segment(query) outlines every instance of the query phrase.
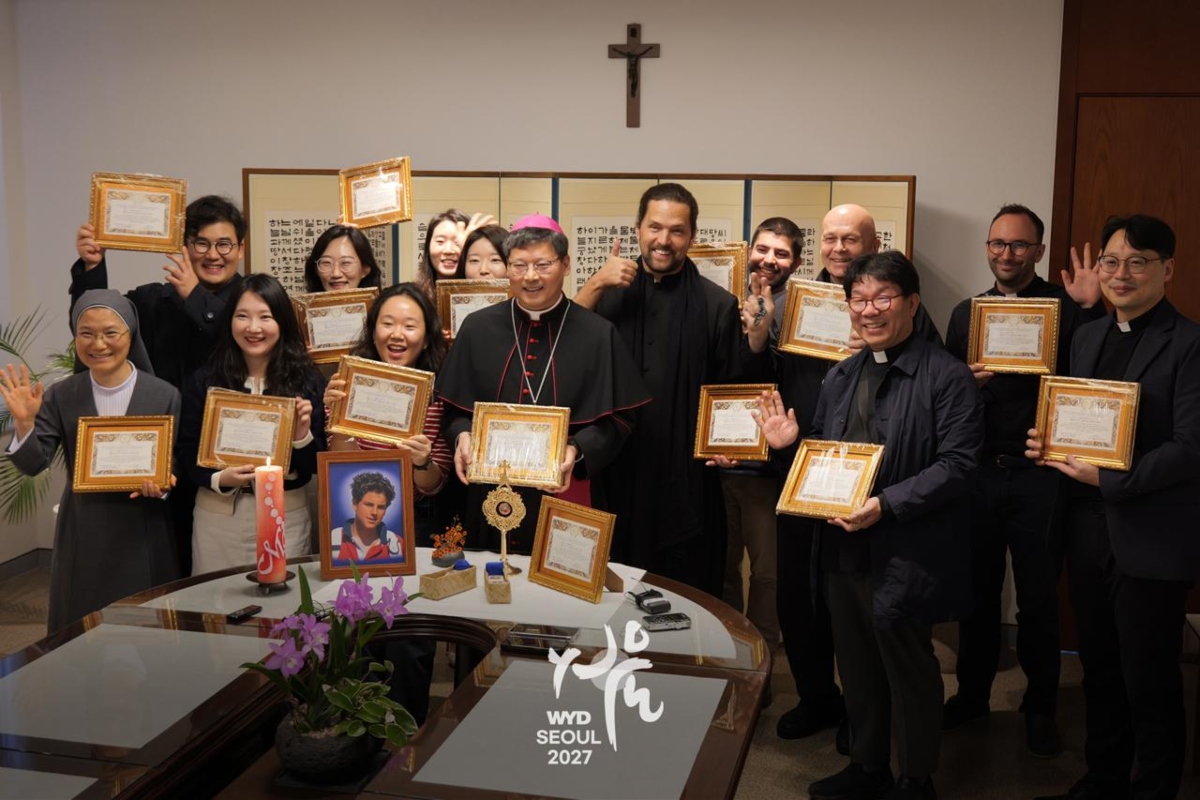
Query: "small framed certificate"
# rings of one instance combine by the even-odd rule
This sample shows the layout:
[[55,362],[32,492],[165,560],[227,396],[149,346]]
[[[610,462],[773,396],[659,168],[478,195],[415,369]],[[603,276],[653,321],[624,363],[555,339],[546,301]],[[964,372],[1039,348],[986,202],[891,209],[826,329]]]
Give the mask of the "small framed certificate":
[[870,496],[884,449],[882,445],[840,442],[806,439],[801,442],[776,509],[778,513],[826,519],[845,517],[860,508]]
[[183,246],[187,184],[186,180],[143,174],[125,174],[98,172],[91,175],[90,221],[95,230],[96,243],[104,248],[157,252],[179,252]]
[[1130,470],[1132,458],[1141,385],[1135,382],[1110,381],[1043,375],[1041,379],[1036,425],[1042,440],[1043,458],[1048,461],[1065,461],[1068,454],[1099,467],[1122,471]]
[[564,458],[567,443],[570,408],[549,406],[531,406],[476,402],[474,406],[472,430],[472,461],[468,470],[468,479],[474,483],[501,483],[501,464],[507,462],[507,477],[510,484],[539,488],[557,488],[560,484],[560,466]]
[[322,580],[355,577],[355,571],[373,575],[413,575],[417,572],[411,453],[399,449],[377,451],[321,452],[317,454],[319,545]]
[[850,313],[844,290],[841,286],[815,281],[795,279],[788,281],[785,309],[777,347],[780,352],[810,356],[838,362],[852,354],[849,345],[852,330]]
[[362,337],[367,314],[379,291],[377,287],[306,294],[295,296],[292,300],[305,342],[310,355],[315,363],[336,363],[341,356],[349,353]]
[[968,363],[983,365],[988,371],[1002,373],[1053,374],[1056,366],[1061,301],[1057,298],[984,297],[972,297],[969,332]]
[[688,255],[696,265],[700,274],[728,291],[740,300],[744,298],[747,288],[747,274],[748,244],[744,242],[729,242],[719,245],[696,245],[688,250]]
[[268,463],[281,465],[285,474],[290,470],[296,399],[243,393],[219,388],[211,388],[207,391],[197,464],[204,467],[216,469],[245,464],[260,466]]
[[339,176],[342,217],[348,225],[364,228],[412,220],[411,174],[409,157],[402,157],[341,170]]
[[454,339],[467,316],[483,308],[505,302],[511,297],[511,283],[506,279],[460,280],[452,279],[436,281],[438,309],[443,328],[449,332],[449,338]]
[[345,381],[346,397],[331,406],[328,428],[332,432],[394,444],[422,432],[435,378],[433,373],[358,357],[343,356],[336,377]]
[[72,488],[76,492],[129,492],[141,489],[145,480],[150,480],[165,490],[170,487],[175,417],[169,415],[162,416],[80,417],[77,432],[77,443]]
[[701,385],[699,412],[694,451],[694,458],[709,459],[719,455],[746,461],[764,461],[768,459],[768,444],[751,412],[758,408],[758,401],[764,391],[771,392],[777,389],[776,384],[742,384],[738,385]]
[[529,581],[595,603],[600,603],[603,592],[615,519],[615,515],[552,497],[542,497],[529,570]]

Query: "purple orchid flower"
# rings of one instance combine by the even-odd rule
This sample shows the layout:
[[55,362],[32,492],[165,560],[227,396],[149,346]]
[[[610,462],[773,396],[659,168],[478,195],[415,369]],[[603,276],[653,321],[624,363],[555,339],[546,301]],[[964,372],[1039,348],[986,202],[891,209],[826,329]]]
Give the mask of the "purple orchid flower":
[[375,609],[383,619],[386,627],[390,630],[395,617],[409,613],[406,607],[408,597],[403,588],[403,578],[398,576],[392,587],[384,587],[381,591],[381,599]]
[[333,604],[335,611],[346,620],[355,623],[367,616],[372,611],[373,595],[373,590],[368,581],[369,575],[364,573],[358,583],[348,580],[343,581],[339,588],[338,595]]
[[318,662],[323,661],[325,656],[325,648],[329,643],[329,634],[332,626],[327,622],[319,622],[315,616],[310,614],[300,614],[302,625],[300,629],[300,637],[304,643],[305,649],[315,654]]
[[264,666],[269,669],[278,669],[283,677],[287,678],[296,674],[303,668],[304,658],[308,651],[308,646],[298,650],[296,642],[293,638],[289,637],[279,641],[272,641],[267,643],[272,652],[265,660]]

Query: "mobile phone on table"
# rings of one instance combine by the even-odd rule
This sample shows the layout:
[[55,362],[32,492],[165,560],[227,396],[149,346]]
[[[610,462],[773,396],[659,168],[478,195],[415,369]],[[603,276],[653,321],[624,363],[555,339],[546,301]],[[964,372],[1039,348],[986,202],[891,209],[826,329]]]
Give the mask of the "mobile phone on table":
[[685,630],[691,627],[691,619],[684,613],[678,612],[665,614],[647,615],[643,617],[645,630],[653,631]]

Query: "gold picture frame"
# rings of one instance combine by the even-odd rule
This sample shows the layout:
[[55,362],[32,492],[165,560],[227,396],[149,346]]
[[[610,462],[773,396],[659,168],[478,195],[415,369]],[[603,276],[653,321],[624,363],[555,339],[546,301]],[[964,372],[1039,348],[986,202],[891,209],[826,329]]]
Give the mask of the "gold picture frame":
[[[306,347],[313,361],[319,364],[336,363],[342,355],[348,355],[361,338],[367,315],[380,290],[376,287],[362,289],[353,289],[303,294],[291,298]],[[357,319],[357,328],[350,320]]]
[[487,306],[499,304],[511,298],[511,283],[505,279],[478,279],[472,280],[448,279],[437,281],[436,286],[438,311],[443,329],[447,332],[448,338],[452,340],[456,337],[464,319],[471,313]]
[[696,265],[702,275],[728,291],[740,301],[744,298],[748,285],[747,271],[748,255],[748,243],[744,241],[728,242],[718,245],[707,244],[695,245],[689,249],[687,255]]
[[[694,445],[694,459],[710,459],[720,455],[743,461],[766,461],[769,457],[769,446],[764,435],[748,412],[757,408],[762,393],[776,391],[777,384],[756,384],[702,385],[700,389],[698,420]],[[738,405],[745,409],[750,423],[728,416]],[[749,442],[747,434],[751,425],[755,434],[753,443]],[[714,427],[719,423],[720,431]]]
[[984,296],[971,298],[967,360],[969,364],[981,364],[986,370],[998,373],[1053,374],[1056,368],[1060,325],[1061,303],[1058,298],[1033,298]]
[[468,470],[468,482],[498,484],[502,481],[500,461],[507,462],[507,482],[513,485],[552,489],[561,485],[559,468],[564,458],[567,444],[570,408],[478,402],[474,404],[472,427],[472,460]]
[[[87,416],[79,418],[72,484],[72,490],[79,493],[96,492],[125,492],[140,491],[144,480],[149,479],[165,491],[170,489],[175,418],[171,415],[149,416]],[[150,469],[128,471],[111,462],[115,460],[127,461],[132,459],[147,460],[153,465]]]
[[400,157],[339,170],[339,191],[342,217],[347,225],[363,228],[410,221],[413,215],[412,184],[410,161],[408,157]]
[[[840,285],[800,279],[790,279],[787,284],[785,307],[777,348],[780,352],[809,356],[832,361],[841,361],[852,354],[848,345],[851,331],[850,312],[844,289]],[[841,318],[837,315],[845,313],[846,339],[841,339]]]
[[[430,372],[354,356],[342,356],[336,377],[345,381],[346,397],[332,403],[327,431],[396,445],[423,432],[426,413],[431,400],[435,375]],[[391,417],[396,409],[402,421]],[[382,412],[389,416],[375,416]]]
[[[270,463],[281,465],[285,474],[290,471],[296,399],[261,395],[255,395],[219,388],[209,388],[206,397],[197,462],[199,466],[216,469],[245,464],[260,466]],[[267,447],[253,447],[263,438],[265,425],[275,425],[274,430],[268,433]]]
[[[321,452],[317,454],[319,498],[319,545],[322,580],[354,577],[355,568],[361,574],[399,576],[415,575],[417,570],[417,554],[415,537],[413,472],[410,452],[402,449],[375,451]],[[373,492],[386,501],[389,487],[393,493],[379,521],[384,527],[384,536],[368,547],[362,558],[357,554],[352,532],[349,542],[345,538],[348,531],[358,523],[357,505],[354,501],[355,479],[360,475],[368,476],[361,501]]]
[[95,172],[91,177],[89,220],[95,231],[95,242],[102,247],[112,249],[172,253],[181,251],[184,243],[184,230],[187,188],[187,180],[144,174],[130,174]]
[[[869,499],[884,451],[883,445],[805,439],[800,442],[798,451],[791,467],[776,509],[778,513],[825,519],[845,517],[857,510]],[[822,477],[834,484],[820,486],[812,484]],[[812,470],[825,470],[814,474]]]
[[616,515],[552,497],[544,497],[541,502],[534,542],[529,564],[529,581],[596,604],[602,599]]
[[1066,461],[1068,454],[1099,467],[1127,472],[1131,466],[1141,385],[1135,382],[1112,381],[1044,375],[1040,379],[1038,411],[1035,424],[1042,441],[1042,456],[1047,461]]

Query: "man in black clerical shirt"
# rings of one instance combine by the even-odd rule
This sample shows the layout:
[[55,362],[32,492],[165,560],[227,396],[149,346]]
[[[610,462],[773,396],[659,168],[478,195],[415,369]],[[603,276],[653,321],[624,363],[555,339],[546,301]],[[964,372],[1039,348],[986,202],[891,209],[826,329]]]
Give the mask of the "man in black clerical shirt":
[[[723,584],[726,526],[717,474],[692,457],[701,385],[770,377],[770,355],[766,351],[771,309],[770,289],[757,282],[739,315],[737,298],[702,276],[687,255],[697,230],[698,206],[693,195],[680,184],[666,183],[651,187],[642,195],[636,221],[641,254],[636,263],[614,255],[591,277],[575,299],[615,325],[654,398],[640,413],[639,429],[606,477],[618,517],[613,542],[614,559],[653,571],[720,596]],[[745,318],[748,334],[741,333]]]
[[[1017,655],[1028,682],[1021,709],[1025,715],[1027,748],[1035,757],[1055,758],[1061,750],[1055,715],[1060,670],[1057,595],[1060,560],[1056,531],[1061,513],[1062,476],[1024,459],[1025,434],[1035,421],[1039,389],[1038,376],[992,373],[979,364],[969,364],[985,403],[985,445],[972,509],[972,572],[975,600],[973,614],[961,622],[957,664],[958,692],[946,702],[942,728],[948,731],[971,719],[987,715],[1000,651],[1001,596],[1006,568],[1006,550],[1011,553],[1017,604]],[[1080,324],[1104,314],[1096,265],[1076,262],[1073,272],[1063,272],[1064,287],[1045,281],[1034,272],[1044,253],[1044,223],[1030,208],[1012,203],[1001,208],[993,218],[985,245],[988,263],[996,282],[982,297],[1056,298],[1061,302],[1056,364],[1059,374],[1068,374],[1071,337]],[[960,360],[968,361],[971,298],[954,307],[947,330],[946,348]]]
[[[970,604],[968,543],[962,535],[968,524],[970,489],[983,436],[982,402],[969,369],[940,346],[915,332],[914,319],[920,304],[918,275],[912,264],[897,250],[855,257],[843,278],[853,326],[865,345],[860,352],[833,366],[825,379],[808,437],[885,445],[870,499],[852,514],[819,526],[816,550],[821,591],[829,607],[852,738],[849,767],[808,787],[812,798],[935,798],[931,776],[938,764],[943,686],[932,644],[932,623],[959,618]],[[793,447],[801,432],[794,410],[786,412],[780,395],[761,405],[760,423],[772,448]],[[893,782],[890,764],[893,707],[895,711],[900,779]]]
[[[537,215],[517,221],[504,246],[513,299],[468,315],[437,377],[437,393],[444,402],[443,436],[454,449],[457,475],[465,484],[472,451],[471,430],[475,402],[503,402],[521,405],[564,406],[570,408],[569,440],[560,469],[564,484],[555,492],[566,500],[610,511],[600,477],[616,456],[635,424],[635,408],[649,402],[649,393],[612,324],[565,297],[562,287],[571,267],[567,240],[557,222],[547,217]],[[480,508],[490,486],[471,484],[468,489],[465,524],[472,545],[499,549],[499,534],[485,522]],[[542,492],[514,486],[524,499],[527,514],[520,526],[508,534],[508,545],[513,551],[527,553],[532,549]]]
[[[1200,571],[1200,539],[1195,530],[1200,513],[1200,327],[1178,313],[1165,296],[1165,285],[1174,273],[1175,234],[1165,222],[1152,216],[1111,217],[1103,228],[1098,266],[1102,293],[1114,309],[1113,315],[1083,325],[1073,338],[1070,374],[1077,377],[1134,382],[1141,386],[1130,470],[1099,468],[1069,455],[1065,462],[1044,462],[1071,479],[1065,550],[1071,600],[1076,619],[1086,710],[1086,775],[1061,797],[1073,800],[1175,798],[1179,792],[1185,755],[1186,727],[1180,663],[1186,595]],[[1038,430],[1029,430],[1027,455],[1042,464],[1043,447]]]

